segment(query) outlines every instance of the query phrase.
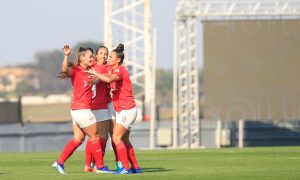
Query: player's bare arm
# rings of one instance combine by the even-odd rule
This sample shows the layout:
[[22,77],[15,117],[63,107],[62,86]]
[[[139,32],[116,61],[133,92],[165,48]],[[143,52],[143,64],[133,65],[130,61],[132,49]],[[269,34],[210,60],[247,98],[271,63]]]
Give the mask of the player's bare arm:
[[114,74],[101,74],[95,71],[96,70],[88,69],[90,70],[86,70],[86,72],[93,75],[99,79],[100,80],[104,82],[109,83],[120,80],[120,77],[118,75]]
[[62,50],[64,54],[64,57],[63,62],[61,66],[61,68],[62,72],[68,75],[69,76],[71,76],[71,68],[69,66],[69,57],[71,53],[71,47],[68,45],[64,45],[64,48],[63,46]]

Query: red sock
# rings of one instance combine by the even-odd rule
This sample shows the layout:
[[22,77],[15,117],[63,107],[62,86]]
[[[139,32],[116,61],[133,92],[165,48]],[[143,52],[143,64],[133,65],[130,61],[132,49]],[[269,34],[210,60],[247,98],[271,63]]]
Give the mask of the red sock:
[[116,146],[113,142],[112,140],[111,142],[112,146],[115,156],[115,161],[117,162],[121,160],[119,159],[117,151]]
[[133,146],[131,145],[133,144],[130,144],[126,146],[128,154],[128,158],[133,168],[134,167],[136,169],[140,168],[139,167],[138,163],[137,162]]
[[77,141],[74,139],[70,140],[65,146],[64,149],[61,154],[57,161],[58,163],[63,164],[64,164],[64,163],[73,153],[81,143]]
[[86,158],[86,166],[90,167],[93,160],[92,151],[91,153],[91,148],[90,143],[92,143],[88,140],[86,144],[86,152],[85,150]]
[[102,168],[104,166],[103,163],[103,157],[101,148],[100,141],[101,140],[97,139],[92,141],[88,144],[90,146],[92,154],[95,160],[96,167],[98,168]]
[[107,139],[100,138],[100,139],[101,148],[102,152],[104,158],[106,148],[107,140]]
[[129,165],[128,160],[127,150],[125,145],[122,141],[118,144],[116,144],[117,153],[121,161],[124,168],[128,170],[129,169],[130,169]]

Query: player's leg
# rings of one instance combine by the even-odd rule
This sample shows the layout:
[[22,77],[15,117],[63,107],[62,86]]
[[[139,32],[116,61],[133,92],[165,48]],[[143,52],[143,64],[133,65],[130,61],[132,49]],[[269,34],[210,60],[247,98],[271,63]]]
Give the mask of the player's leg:
[[[108,136],[108,132],[110,127],[110,122],[108,122],[109,120],[108,109],[100,109],[102,110],[97,110],[93,111],[97,121],[97,127],[100,139],[101,151],[102,149],[103,157],[104,157],[106,146]],[[84,169],[85,172],[89,172],[92,170],[93,170],[95,162],[93,158],[92,154],[88,149],[86,146],[86,163]]]
[[118,156],[117,152],[116,147],[112,139],[113,135],[113,130],[116,123],[116,113],[113,106],[113,102],[111,102],[108,104],[108,108],[111,119],[110,124],[110,128],[109,132],[111,139],[111,144],[114,152],[115,158],[116,168],[118,172],[121,168],[123,168],[122,163],[119,157]]
[[[103,157],[104,158],[108,136],[108,132],[110,127],[110,123],[107,119],[106,121],[98,122],[97,121],[97,126],[100,142],[101,149]],[[90,159],[90,161],[86,161],[86,164],[90,164],[90,166],[93,170],[94,169],[95,159],[91,158],[93,159]]]
[[89,138],[87,148],[90,152],[91,151],[93,156],[95,160],[96,168],[96,172],[99,173],[111,173],[111,171],[105,166],[104,165],[103,160],[103,156],[101,148],[100,139],[97,129],[96,119],[94,123],[94,124],[91,125],[83,128],[83,130],[85,133],[85,134],[89,136]]
[[130,131],[129,131],[124,135],[123,140],[124,144],[125,143],[127,150],[128,154],[128,158],[131,165],[131,169],[133,173],[140,173],[142,172],[140,166],[138,164],[135,154],[134,149],[129,139],[130,133]]
[[113,135],[113,140],[116,146],[117,151],[118,155],[122,162],[123,167],[119,172],[118,170],[117,174],[126,174],[131,173],[131,170],[129,166],[128,151],[126,146],[123,140],[125,138],[124,137],[129,140],[130,139],[125,137],[129,132],[132,126],[135,121],[137,113],[135,108],[133,108],[129,110],[123,110],[119,112],[117,112],[116,120],[116,124],[114,128]]
[[106,147],[108,136],[108,135],[110,128],[110,120],[104,120],[106,121],[97,122],[97,127],[100,139],[101,148],[103,153],[103,157],[105,154]]
[[113,143],[115,144],[116,148],[117,154],[122,163],[123,167],[116,173],[119,174],[126,174],[131,173],[131,169],[130,169],[128,157],[127,150],[126,146],[122,140],[123,136],[125,135],[128,130],[121,124],[116,123],[115,128],[114,126],[113,137]]
[[85,136],[84,132],[79,128],[77,124],[73,123],[73,130],[74,138],[67,143],[64,148],[61,154],[56,162],[54,162],[52,166],[60,173],[63,174],[65,173],[64,168],[64,164],[65,162],[73,153],[80,145],[84,140]]
[[109,133],[111,138],[111,143],[114,153],[115,157],[116,169],[118,172],[122,167],[123,169],[122,163],[117,153],[116,147],[112,139],[114,138],[112,138],[113,136],[113,130],[115,126],[116,122],[115,118],[114,120],[113,118],[110,122],[110,129]]

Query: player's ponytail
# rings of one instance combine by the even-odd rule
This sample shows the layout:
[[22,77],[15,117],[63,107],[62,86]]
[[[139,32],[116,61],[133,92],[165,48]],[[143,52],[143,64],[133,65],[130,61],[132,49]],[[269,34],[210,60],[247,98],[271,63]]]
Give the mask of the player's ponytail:
[[118,58],[120,58],[120,63],[118,64],[122,64],[124,60],[125,56],[124,53],[124,45],[123,44],[119,44],[113,51],[115,52]]

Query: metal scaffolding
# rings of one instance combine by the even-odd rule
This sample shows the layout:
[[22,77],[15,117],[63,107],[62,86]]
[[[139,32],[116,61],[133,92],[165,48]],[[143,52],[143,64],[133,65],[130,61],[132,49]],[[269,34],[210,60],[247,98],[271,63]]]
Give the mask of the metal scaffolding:
[[153,108],[155,104],[155,69],[156,71],[155,62],[155,56],[153,53],[153,34],[151,22],[151,17],[150,0],[105,0],[104,5],[104,44],[110,48],[116,47],[119,43],[123,43],[125,46],[125,54],[126,58],[124,62],[130,72],[130,76],[135,92],[135,97],[140,100],[145,104],[145,111],[144,113],[146,118],[150,117],[151,125],[152,128],[150,138],[150,147],[154,147],[154,114],[155,108]]
[[174,143],[173,143],[175,147],[178,142],[181,147],[190,147],[199,145],[199,118],[198,103],[199,99],[198,94],[198,64],[197,53],[196,49],[197,45],[196,41],[197,39],[197,20],[194,18],[187,18],[184,20],[175,22],[174,28],[175,34],[174,44],[176,45],[174,65],[177,65],[174,68],[174,75],[176,83],[174,83],[174,97],[177,101],[173,103],[177,110],[174,113],[174,118],[176,119],[175,126],[173,130],[177,131],[177,119],[178,117],[179,137],[177,137],[177,132],[173,132],[174,136],[173,135]]
[[245,19],[249,20],[258,19],[300,19],[300,0],[177,0],[176,13],[176,18],[174,24],[174,74],[173,101],[173,146],[188,147],[200,146],[199,108],[198,85],[198,61],[202,58],[203,60],[203,54],[197,53],[197,39],[203,42],[202,33],[197,35],[197,31],[201,30],[203,21],[220,20],[240,20]]
[[265,16],[275,18],[279,18],[283,16],[299,17],[300,11],[300,0],[178,0],[177,3],[176,15],[177,19],[184,19],[188,17],[197,17],[203,20],[211,20],[218,19],[216,20],[228,19],[232,19],[246,17],[253,17],[262,18]]

